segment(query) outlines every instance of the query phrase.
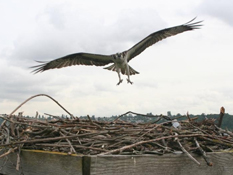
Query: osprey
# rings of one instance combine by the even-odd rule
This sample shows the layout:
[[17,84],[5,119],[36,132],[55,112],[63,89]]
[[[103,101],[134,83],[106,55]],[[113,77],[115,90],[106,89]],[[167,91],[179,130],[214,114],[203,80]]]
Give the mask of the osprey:
[[159,41],[166,38],[183,32],[192,30],[197,29],[203,25],[199,24],[203,21],[193,22],[195,18],[190,21],[182,25],[164,29],[153,33],[148,36],[139,42],[129,49],[120,53],[110,55],[106,55],[86,53],[81,52],[72,54],[47,62],[36,61],[43,64],[31,67],[35,68],[34,73],[42,72],[51,69],[60,68],[75,65],[87,65],[104,66],[108,64],[113,63],[113,64],[109,66],[104,68],[105,69],[117,72],[119,79],[118,86],[122,81],[120,73],[127,75],[127,82],[131,84],[130,75],[140,74],[135,70],[129,66],[128,62],[135,57],[145,50],[145,49]]

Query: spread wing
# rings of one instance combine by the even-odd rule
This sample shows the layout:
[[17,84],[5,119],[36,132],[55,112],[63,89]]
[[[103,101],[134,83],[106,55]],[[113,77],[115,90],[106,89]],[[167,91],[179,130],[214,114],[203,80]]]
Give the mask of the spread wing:
[[110,63],[113,63],[112,58],[111,56],[106,55],[102,55],[86,53],[74,53],[76,54],[72,54],[56,59],[49,62],[44,62],[38,61],[39,63],[43,63],[42,64],[35,66],[34,66],[30,68],[35,68],[32,72],[36,73],[45,71],[51,69],[59,68],[76,65],[89,65],[102,66],[106,65]]
[[190,21],[182,25],[177,26],[169,28],[164,29],[153,33],[148,36],[135,45],[127,51],[129,55],[128,61],[138,55],[145,50],[145,49],[159,41],[166,38],[183,32],[192,30],[197,29],[203,25],[199,24],[203,21],[193,22],[196,18],[195,18]]

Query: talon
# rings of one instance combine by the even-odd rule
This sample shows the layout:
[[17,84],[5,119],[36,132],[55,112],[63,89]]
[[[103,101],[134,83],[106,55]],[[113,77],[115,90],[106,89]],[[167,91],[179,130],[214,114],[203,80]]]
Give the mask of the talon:
[[131,79],[127,79],[128,84],[129,83],[132,84],[134,83],[129,80]]
[[123,79],[119,80],[119,82],[117,84],[118,86],[121,82],[122,84]]

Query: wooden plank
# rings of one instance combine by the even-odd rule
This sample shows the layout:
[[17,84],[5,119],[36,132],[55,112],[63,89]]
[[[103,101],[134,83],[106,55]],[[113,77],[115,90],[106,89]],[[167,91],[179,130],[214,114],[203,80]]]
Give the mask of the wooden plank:
[[32,150],[32,151],[23,150],[21,156],[21,167],[20,171],[16,171],[16,153],[9,154],[5,165],[5,158],[0,158],[0,174],[11,175],[18,175],[21,171],[25,175],[71,175],[111,175],[149,175],[153,175],[157,174],[162,175],[223,175],[233,175],[233,152],[221,153],[209,153],[208,156],[213,163],[212,167],[206,165],[206,163],[202,157],[196,155],[192,155],[202,164],[200,166],[195,163],[184,154],[175,155],[173,154],[166,154],[162,156],[154,155],[140,155],[130,156],[116,155],[94,156],[83,156],[69,155],[62,153],[49,152]]
[[233,175],[233,153],[211,153],[207,155],[213,163],[212,167],[208,166],[204,160],[201,156],[193,155],[202,165],[198,165],[188,158],[187,155],[183,154],[176,155],[172,154],[167,154],[162,156],[154,155],[142,155],[130,156],[116,155],[112,156],[112,155],[106,156],[108,155],[102,156],[91,156],[90,175],[110,175],[108,174],[115,175],[157,175],[155,174],[162,175],[222,175]]
[[[8,160],[6,161],[6,158],[1,158],[0,161],[0,173],[4,174],[5,175],[19,175],[21,171],[25,175],[82,175],[82,156],[70,155],[69,155],[62,153],[50,152],[42,151],[30,150],[32,151],[23,150],[21,155],[21,159],[20,164],[21,168],[19,172],[16,169],[16,163],[17,157],[16,153],[12,153],[6,157],[8,157]],[[5,160],[6,164],[4,166]]]
[[90,175],[90,171],[91,167],[90,168],[91,164],[91,156],[83,156],[83,175]]

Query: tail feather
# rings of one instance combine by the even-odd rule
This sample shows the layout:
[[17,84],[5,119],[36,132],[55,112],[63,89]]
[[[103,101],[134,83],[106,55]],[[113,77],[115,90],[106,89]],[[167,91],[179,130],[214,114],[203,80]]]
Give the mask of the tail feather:
[[[115,65],[116,64],[113,64],[109,66],[104,68],[105,69],[113,71],[117,71],[117,69]],[[130,75],[140,74],[138,73],[140,72],[138,72],[132,68],[132,67],[128,65],[129,67],[129,71]],[[124,75],[128,74],[127,73],[125,68],[123,69],[121,69],[121,73]]]
[[138,72],[131,67],[129,65],[129,69],[130,75],[140,74],[138,73],[140,72]]

